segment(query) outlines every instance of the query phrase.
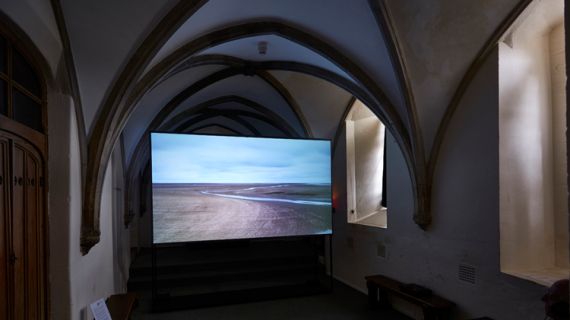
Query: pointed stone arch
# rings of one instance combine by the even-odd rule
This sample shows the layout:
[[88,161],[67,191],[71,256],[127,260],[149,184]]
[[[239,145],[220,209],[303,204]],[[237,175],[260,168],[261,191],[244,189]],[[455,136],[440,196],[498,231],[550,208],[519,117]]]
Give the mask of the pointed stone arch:
[[[414,221],[421,226],[426,226],[431,219],[419,196],[424,193],[423,183],[417,181],[416,166],[409,134],[393,104],[367,73],[359,66],[326,42],[294,26],[276,21],[243,23],[223,28],[204,35],[186,43],[154,66],[136,85],[125,81],[132,81],[131,74],[139,74],[141,70],[126,70],[113,93],[109,95],[99,116],[94,124],[89,143],[89,158],[84,195],[81,244],[83,253],[87,253],[91,247],[99,241],[99,219],[100,201],[104,168],[110,157],[111,151],[136,103],[152,85],[178,64],[199,51],[222,43],[252,35],[275,34],[300,44],[316,52],[336,65],[356,81],[358,87],[362,89],[364,97],[357,97],[363,101],[368,100],[367,104],[386,125],[395,138],[401,149],[410,172],[415,202]],[[137,66],[142,69],[144,64]]]
[[516,7],[512,10],[499,26],[487,40],[484,45],[478,53],[463,76],[458,86],[455,91],[449,104],[446,109],[442,119],[438,127],[427,165],[427,188],[431,190],[433,182],[436,167],[440,151],[448,128],[452,118],[458,108],[463,97],[469,86],[484,63],[491,54],[498,42],[500,38],[516,20],[520,15],[528,6],[534,0],[520,0]]
[[[156,130],[171,130],[176,125],[181,123],[187,119],[193,114],[197,114],[211,107],[228,103],[236,103],[247,107],[262,114],[263,114],[265,120],[270,121],[269,123],[273,125],[277,125],[284,133],[291,137],[299,137],[299,135],[293,127],[276,113],[256,102],[240,96],[231,95],[227,96],[224,96],[212,99],[177,114],[165,123],[160,125]],[[176,132],[179,130],[173,130]]]

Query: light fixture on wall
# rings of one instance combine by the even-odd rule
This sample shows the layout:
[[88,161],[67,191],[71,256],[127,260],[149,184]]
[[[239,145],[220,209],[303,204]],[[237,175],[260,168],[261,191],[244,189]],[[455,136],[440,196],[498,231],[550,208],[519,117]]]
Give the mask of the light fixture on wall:
[[265,41],[259,41],[257,44],[258,53],[261,55],[265,55],[267,52],[268,43]]

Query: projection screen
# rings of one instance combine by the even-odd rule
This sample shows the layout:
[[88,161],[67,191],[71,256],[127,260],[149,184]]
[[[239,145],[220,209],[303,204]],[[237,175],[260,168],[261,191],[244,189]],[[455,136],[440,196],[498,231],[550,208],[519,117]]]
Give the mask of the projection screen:
[[154,244],[202,241],[261,238],[328,234],[332,234],[331,195],[331,161],[330,140],[262,138],[206,135],[161,133],[153,132],[151,136],[153,239]]

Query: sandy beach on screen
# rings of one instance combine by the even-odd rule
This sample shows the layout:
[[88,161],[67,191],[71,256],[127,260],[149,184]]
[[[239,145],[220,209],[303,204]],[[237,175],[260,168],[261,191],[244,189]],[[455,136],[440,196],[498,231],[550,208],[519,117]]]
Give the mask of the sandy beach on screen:
[[330,227],[330,207],[292,203],[260,201],[228,198],[201,192],[204,187],[180,186],[162,186],[153,188],[153,230],[155,243],[163,243],[210,240],[219,239],[230,239],[302,235],[326,232]]

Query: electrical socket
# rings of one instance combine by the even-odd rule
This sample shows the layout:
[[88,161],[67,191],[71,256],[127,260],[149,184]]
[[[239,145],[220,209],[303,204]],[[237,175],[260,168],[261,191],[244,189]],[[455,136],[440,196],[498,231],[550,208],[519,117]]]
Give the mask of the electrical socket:
[[346,237],[346,244],[349,249],[354,249],[354,238],[352,237]]
[[387,257],[387,253],[386,246],[382,243],[377,243],[377,247],[376,250],[377,256],[385,259]]

